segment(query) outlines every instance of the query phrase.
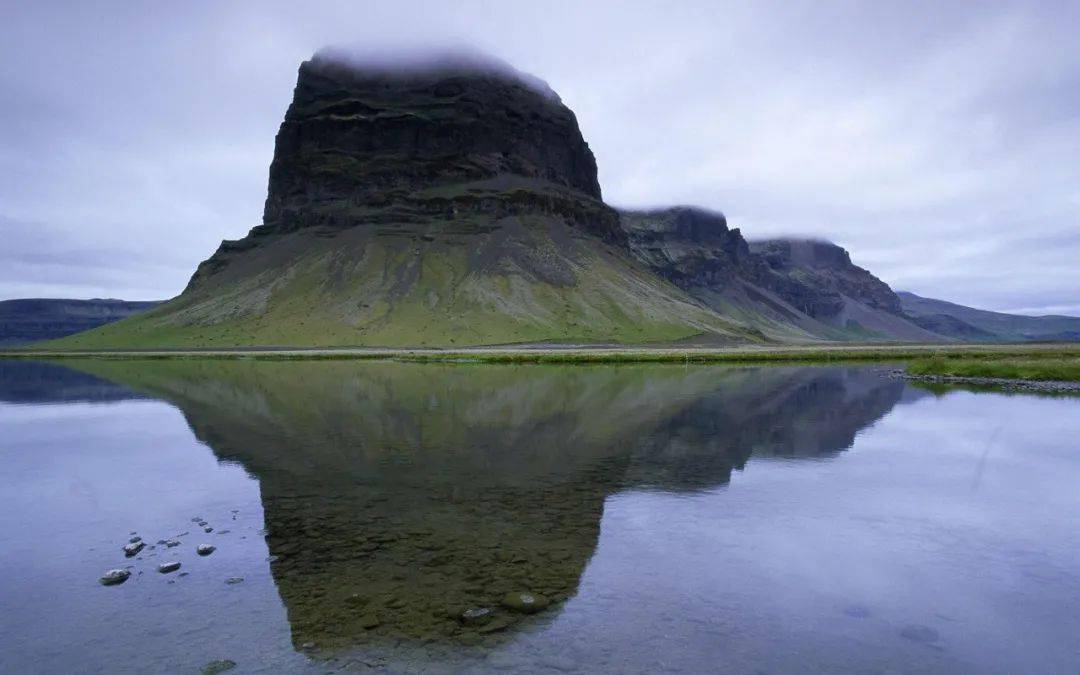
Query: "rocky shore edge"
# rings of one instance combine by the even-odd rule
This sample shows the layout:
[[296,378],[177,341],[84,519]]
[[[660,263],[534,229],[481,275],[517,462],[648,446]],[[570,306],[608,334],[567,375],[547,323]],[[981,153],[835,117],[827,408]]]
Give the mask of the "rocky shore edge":
[[1064,394],[1071,394],[1080,395],[1080,382],[1068,381],[1046,381],[1005,378],[933,375],[915,375],[901,369],[890,371],[890,377],[923,383],[950,385],[970,385],[984,387],[990,387],[1007,391]]

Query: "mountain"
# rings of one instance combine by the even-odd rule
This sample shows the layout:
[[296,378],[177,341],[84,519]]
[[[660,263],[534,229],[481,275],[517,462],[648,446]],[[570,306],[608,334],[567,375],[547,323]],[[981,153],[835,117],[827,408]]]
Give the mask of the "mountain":
[[491,58],[468,53],[451,53],[392,64],[379,60],[362,62],[340,52],[324,51],[301,65],[294,95],[277,136],[262,224],[239,241],[226,241],[196,271],[183,293],[150,313],[60,342],[67,347],[152,347],[290,345],[442,346],[540,342],[641,343],[696,339],[722,343],[760,341],[758,333],[713,312],[673,284],[659,278],[630,254],[617,212],[602,202],[593,154],[581,136],[575,116],[546,84]]
[[885,339],[919,341],[940,341],[945,338],[917,326],[902,314],[899,300],[886,283],[851,262],[848,252],[829,242],[786,239],[746,242],[739,229],[729,229],[724,214],[693,207],[675,207],[665,209],[621,212],[621,222],[633,254],[659,274],[723,316],[731,317],[777,340],[864,340]]
[[17,346],[36,341],[58,338],[101,326],[145,311],[159,304],[153,301],[135,302],[112,299],[73,300],[69,299],[13,299],[0,302],[0,346]]
[[898,295],[905,313],[921,326],[938,333],[969,341],[1080,341],[1080,317],[1054,315],[1040,316],[1030,316],[1002,313],[972,308],[941,300],[932,299],[901,291]]
[[932,307],[924,312],[854,261],[844,248],[825,241],[786,239],[749,241],[718,212],[692,207],[619,211],[603,203],[595,160],[573,113],[545,83],[488,56],[462,51],[387,60],[325,49],[301,65],[293,97],[277,135],[262,222],[240,240],[226,241],[196,270],[181,295],[143,314],[55,341],[60,348],[307,347],[332,346],[435,347],[544,343],[625,344],[862,341],[945,342],[959,340],[1073,339],[1080,334],[1069,318],[985,318]]

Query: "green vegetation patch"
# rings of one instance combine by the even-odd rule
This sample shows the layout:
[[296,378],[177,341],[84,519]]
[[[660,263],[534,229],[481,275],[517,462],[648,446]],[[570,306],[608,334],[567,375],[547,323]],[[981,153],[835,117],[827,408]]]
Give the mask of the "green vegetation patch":
[[1015,358],[946,358],[939,356],[932,358],[917,360],[908,365],[908,372],[913,375],[932,376],[990,378],[1001,378],[1040,381],[1080,381],[1080,356],[1074,355],[1070,357],[1058,358],[1051,356],[1040,358],[1035,357]]

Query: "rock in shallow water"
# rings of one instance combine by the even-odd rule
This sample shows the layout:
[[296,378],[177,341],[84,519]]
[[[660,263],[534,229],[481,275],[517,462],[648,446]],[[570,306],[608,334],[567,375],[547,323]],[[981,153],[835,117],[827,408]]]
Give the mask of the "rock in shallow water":
[[197,554],[201,556],[207,556],[211,554],[216,550],[215,546],[207,544],[200,544],[196,550]]
[[537,593],[519,592],[509,593],[501,600],[502,606],[515,611],[529,614],[541,611],[549,606],[550,600],[545,596]]
[[163,563],[159,565],[158,569],[159,573],[165,574],[173,572],[181,568],[181,564],[179,561],[172,561],[174,562]]
[[207,664],[201,669],[202,675],[215,675],[218,673],[229,671],[236,667],[237,663],[229,659],[220,659]]
[[473,626],[480,625],[488,622],[492,617],[492,611],[487,608],[474,608],[463,611],[460,616],[462,623]]
[[245,580],[241,577],[233,577],[226,579],[225,583],[229,585],[233,585],[241,583]]
[[130,577],[131,573],[125,569],[113,569],[107,571],[99,580],[102,585],[117,585],[122,583]]
[[905,638],[916,642],[927,643],[937,642],[939,636],[937,631],[927,626],[913,624],[905,627],[900,631],[900,635]]
[[146,545],[141,541],[126,544],[123,548],[126,557],[132,557],[139,553]]

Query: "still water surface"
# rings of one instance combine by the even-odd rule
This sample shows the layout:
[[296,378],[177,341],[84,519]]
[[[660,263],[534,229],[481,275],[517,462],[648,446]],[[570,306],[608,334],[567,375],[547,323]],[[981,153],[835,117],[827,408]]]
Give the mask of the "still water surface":
[[[0,672],[195,672],[214,661],[235,661],[235,672],[360,670],[586,672],[1078,672],[1080,660],[1080,399],[956,391],[934,394],[865,367],[500,366],[332,362],[98,362],[0,363]],[[522,591],[547,597],[551,606],[531,616],[502,606],[505,595]],[[105,570],[129,566],[133,576],[117,587],[98,584]],[[151,546],[126,559],[122,547],[134,535]],[[180,571],[162,575],[157,566],[180,561]],[[194,552],[203,543],[218,547],[206,558]]]

